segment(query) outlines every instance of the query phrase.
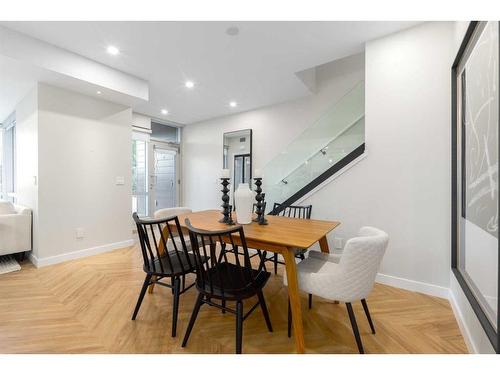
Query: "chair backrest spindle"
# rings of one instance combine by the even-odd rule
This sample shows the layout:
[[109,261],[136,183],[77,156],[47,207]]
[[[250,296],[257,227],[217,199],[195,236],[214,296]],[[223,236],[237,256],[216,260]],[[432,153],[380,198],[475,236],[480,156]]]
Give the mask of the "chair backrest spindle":
[[275,203],[272,211],[274,215],[279,216],[283,216],[295,218],[306,219],[310,219],[311,217],[312,205],[304,206],[294,206],[296,205],[285,206],[280,203]]
[[180,224],[177,216],[154,219],[150,219],[146,218],[142,219],[138,217],[137,213],[133,213],[133,218],[136,224],[143,258],[145,271],[149,273],[168,275],[183,274],[192,271],[194,267],[186,245]]
[[[238,290],[243,290],[247,288],[258,288],[256,281],[256,276],[261,272],[265,272],[261,263],[255,270],[252,266],[243,228],[239,226],[232,227],[226,230],[214,231],[207,231],[193,227],[188,219],[186,219],[186,225],[189,230],[192,249],[195,256],[196,262],[197,281],[200,287],[211,294],[226,297]],[[202,260],[210,257],[207,263]]]

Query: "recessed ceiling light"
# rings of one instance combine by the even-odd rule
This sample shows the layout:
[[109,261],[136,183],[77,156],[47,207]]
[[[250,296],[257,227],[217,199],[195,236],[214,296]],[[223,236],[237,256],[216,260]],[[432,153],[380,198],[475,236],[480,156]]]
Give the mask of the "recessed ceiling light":
[[164,109],[162,109],[161,112],[163,115],[167,115],[168,114],[168,110]]
[[114,46],[111,45],[107,47],[107,52],[112,55],[118,55],[120,52],[118,48]]
[[230,107],[237,107],[237,102],[233,101],[232,101],[229,103]]
[[230,36],[235,36],[239,34],[239,28],[235,26],[232,26],[226,29],[226,34]]
[[193,88],[194,86],[194,82],[192,81],[186,81],[185,83],[185,87],[189,88]]
[[102,92],[101,91],[97,91],[97,94],[100,95],[101,95]]

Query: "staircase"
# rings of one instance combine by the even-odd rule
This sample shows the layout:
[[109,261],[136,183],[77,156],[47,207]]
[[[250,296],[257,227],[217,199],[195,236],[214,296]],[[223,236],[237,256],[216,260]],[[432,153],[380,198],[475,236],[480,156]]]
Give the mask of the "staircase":
[[365,149],[364,81],[360,81],[322,116],[303,132],[278,155],[265,166],[263,173],[265,186],[267,210],[272,214],[277,214],[281,209],[273,210],[274,203],[280,203],[284,206],[293,204],[308,193],[334,175],[363,154]]

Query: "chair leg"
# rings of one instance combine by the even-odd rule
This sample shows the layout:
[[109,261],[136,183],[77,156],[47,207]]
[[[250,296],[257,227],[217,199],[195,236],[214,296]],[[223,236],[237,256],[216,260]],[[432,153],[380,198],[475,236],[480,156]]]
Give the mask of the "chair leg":
[[179,302],[180,290],[180,281],[179,277],[175,277],[177,278],[174,278],[173,289],[174,294],[173,299],[173,304],[172,325],[172,337],[176,336],[177,321],[178,313]]
[[133,313],[132,320],[135,320],[138,313],[144,297],[148,287],[149,286],[152,275],[148,274],[147,274],[144,281],[140,294]]
[[203,294],[199,293],[188,325],[187,329],[181,346],[184,347],[186,346],[191,332],[195,322],[201,306],[203,303]]
[[354,313],[351,303],[346,303],[347,308],[352,328],[356,341],[358,348],[360,354],[364,354],[364,351],[359,332]]
[[185,288],[185,283],[186,275],[182,275],[182,283],[181,290],[184,290]]
[[278,254],[276,253],[274,253],[273,261],[274,265],[274,273],[277,274],[278,262]]
[[269,332],[273,332],[272,326],[269,315],[264,296],[262,290],[260,290],[257,295],[258,295],[259,302],[265,319],[267,327],[269,331]]
[[371,318],[367,304],[366,300],[364,299],[361,300],[361,301],[367,318],[372,332],[372,334],[373,334],[377,333],[375,331],[374,325]]
[[236,354],[241,354],[242,352],[242,344],[243,322],[243,305],[242,301],[237,301],[236,308],[237,313],[236,322]]
[[312,294],[309,293],[308,296],[308,306],[310,310],[312,307]]
[[290,301],[288,298],[288,313],[287,330],[287,334],[290,339],[291,336],[292,321],[292,317]]
[[226,300],[222,300],[222,307],[223,307],[221,311],[222,311],[223,314],[227,313],[226,312],[225,308],[226,306]]
[[[259,254],[260,258],[260,263],[262,264],[262,268],[263,268],[265,272],[267,272],[266,265],[265,265],[267,257],[267,252],[265,251],[257,250]],[[259,266],[260,268],[260,265]]]

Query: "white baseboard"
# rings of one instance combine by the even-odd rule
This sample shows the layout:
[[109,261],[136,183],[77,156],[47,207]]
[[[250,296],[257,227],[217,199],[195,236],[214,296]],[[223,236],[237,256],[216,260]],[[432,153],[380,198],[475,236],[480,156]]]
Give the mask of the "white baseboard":
[[80,250],[72,252],[50,257],[38,258],[31,252],[29,256],[30,261],[37,267],[42,267],[80,258],[103,253],[122,248],[133,246],[135,241],[132,239],[129,240],[112,243],[90,248]]
[[407,290],[418,292],[429,295],[442,298],[449,299],[449,288],[412,280],[383,274],[379,273],[376,278],[376,282],[387,285]]
[[451,289],[449,291],[449,301],[463,337],[466,345],[469,352],[475,354],[479,353],[478,349],[477,349],[469,329],[466,323],[460,308]]

